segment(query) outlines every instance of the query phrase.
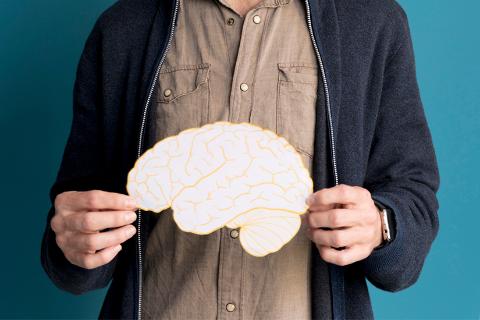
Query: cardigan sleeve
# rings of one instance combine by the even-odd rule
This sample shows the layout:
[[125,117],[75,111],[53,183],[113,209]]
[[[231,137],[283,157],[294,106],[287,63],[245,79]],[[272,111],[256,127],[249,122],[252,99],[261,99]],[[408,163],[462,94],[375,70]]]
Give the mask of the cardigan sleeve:
[[105,185],[102,174],[104,165],[102,158],[100,139],[101,130],[100,125],[101,121],[100,116],[101,101],[100,97],[101,85],[99,80],[101,72],[101,34],[97,22],[86,43],[78,66],[74,88],[73,111],[73,118],[69,135],[58,174],[55,182],[50,191],[51,207],[48,214],[41,247],[41,263],[48,276],[57,287],[75,294],[80,294],[95,289],[105,287],[111,279],[116,264],[117,256],[108,264],[91,270],[82,268],[72,264],[66,259],[63,253],[56,243],[55,234],[50,226],[50,221],[55,212],[53,205],[56,196],[65,191],[82,191],[96,189],[103,189]]
[[439,173],[431,136],[422,105],[417,82],[413,48],[407,18],[402,9],[398,7],[396,18],[396,39],[394,49],[386,62],[381,100],[367,171],[365,186],[370,190],[373,199],[392,210],[395,223],[395,239],[384,247],[373,251],[371,255],[360,263],[368,280],[377,287],[389,291],[397,291],[412,285],[418,278],[431,245],[437,234],[439,226],[438,215],[438,204],[436,193],[439,187]]

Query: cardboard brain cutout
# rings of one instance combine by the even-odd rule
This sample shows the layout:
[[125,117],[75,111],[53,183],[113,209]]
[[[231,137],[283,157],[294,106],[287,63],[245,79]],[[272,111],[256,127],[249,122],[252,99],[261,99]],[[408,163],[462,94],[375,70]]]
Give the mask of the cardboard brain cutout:
[[239,229],[241,246],[251,255],[260,257],[278,251],[295,236],[301,225],[300,216],[308,209],[305,200],[312,191],[313,184],[308,171],[305,167],[299,154],[285,139],[268,130],[246,123],[235,124],[227,122],[217,122],[198,128],[189,129],[159,142],[141,156],[128,176],[127,191],[137,202],[138,208],[148,211],[159,212],[171,207],[174,219],[179,228],[184,231],[202,235],[211,233],[223,227]]

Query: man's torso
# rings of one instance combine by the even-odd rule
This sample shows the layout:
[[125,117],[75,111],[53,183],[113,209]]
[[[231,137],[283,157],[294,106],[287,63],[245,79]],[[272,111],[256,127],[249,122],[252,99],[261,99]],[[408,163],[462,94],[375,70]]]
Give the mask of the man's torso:
[[[235,13],[225,1],[202,0],[198,1],[181,0],[177,26],[173,40],[160,73],[155,102],[155,131],[157,141],[176,134],[183,130],[218,121],[247,122],[269,129],[286,138],[299,152],[306,167],[311,170],[313,147],[318,66],[307,27],[304,6],[299,0],[265,0],[242,17]],[[250,256],[241,248],[236,230],[224,228],[209,235],[196,235],[180,231],[173,221],[171,209],[161,213],[148,241],[145,256],[143,313],[145,318],[180,319],[204,319],[219,318],[250,319],[255,318],[268,319],[310,319],[310,243],[302,228],[290,243],[276,253],[260,258]]]

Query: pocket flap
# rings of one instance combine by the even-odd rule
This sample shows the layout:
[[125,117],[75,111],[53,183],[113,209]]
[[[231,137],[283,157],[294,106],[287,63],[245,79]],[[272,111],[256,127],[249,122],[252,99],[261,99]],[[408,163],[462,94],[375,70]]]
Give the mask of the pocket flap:
[[198,65],[185,65],[165,68],[160,71],[159,78],[159,86],[157,98],[158,102],[168,103],[182,96],[190,93],[194,91],[208,80],[209,68],[209,64],[200,64]]
[[289,82],[303,83],[316,84],[317,82],[317,75],[318,71],[316,66],[310,64],[304,63],[278,63],[279,75],[279,80]]

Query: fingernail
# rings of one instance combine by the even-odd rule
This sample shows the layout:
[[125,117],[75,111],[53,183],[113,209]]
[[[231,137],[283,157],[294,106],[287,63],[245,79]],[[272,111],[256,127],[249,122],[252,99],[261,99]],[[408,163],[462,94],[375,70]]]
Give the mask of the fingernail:
[[307,198],[306,200],[306,204],[310,206],[311,205],[313,204],[314,198],[314,194],[310,194]]
[[122,246],[120,245],[119,245],[115,247],[114,251],[117,252],[121,251],[122,250]]
[[126,200],[126,206],[130,208],[137,208],[137,204],[136,204],[135,200],[131,199],[127,199],[129,200]]
[[133,212],[127,212],[125,215],[125,221],[130,222],[136,220],[136,214]]
[[133,226],[129,228],[128,228],[125,233],[126,233],[126,236],[129,237],[133,236],[135,234],[136,230]]

